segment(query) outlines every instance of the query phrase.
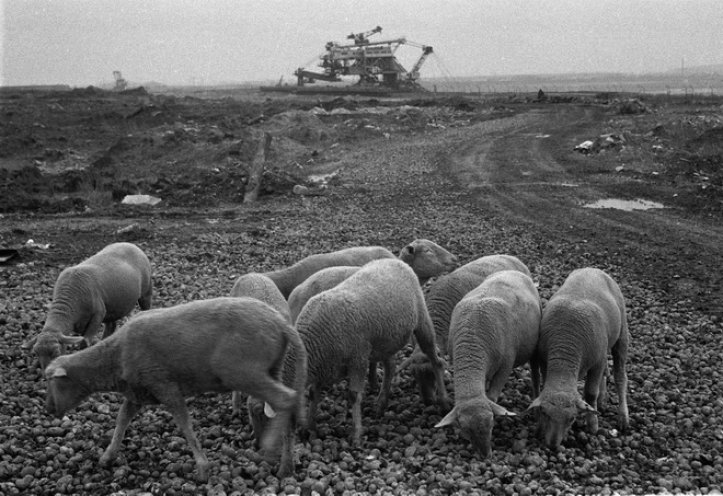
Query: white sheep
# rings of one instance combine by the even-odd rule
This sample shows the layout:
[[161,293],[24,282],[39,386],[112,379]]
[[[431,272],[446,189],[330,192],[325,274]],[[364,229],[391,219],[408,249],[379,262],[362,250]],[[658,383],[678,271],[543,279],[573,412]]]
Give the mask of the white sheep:
[[[606,397],[607,356],[612,351],[613,371],[619,400],[618,407],[618,424],[621,431],[627,429],[629,423],[626,393],[627,389],[626,361],[630,337],[627,324],[624,298],[618,285],[607,273],[595,268],[582,268],[572,272],[559,289],[550,299],[543,312],[538,350],[541,361],[543,385],[541,393],[528,408],[538,411],[539,430],[544,436],[546,444],[551,447],[559,446],[579,412],[586,412],[588,430],[595,433],[598,427],[597,410],[599,397],[601,405]],[[584,400],[578,390],[578,380],[585,380]]]
[[[304,422],[304,388],[306,380],[306,351],[297,332],[271,306],[251,298],[223,297],[187,303],[168,308],[151,310],[137,314],[110,337],[89,348],[56,358],[44,372],[48,381],[47,412],[60,418],[95,391],[121,392],[125,398],[118,415],[112,439],[100,460],[104,465],[115,458],[127,427],[142,405],[158,403],[165,405],[182,431],[194,455],[200,481],[207,478],[208,461],[192,429],[184,397],[206,392],[243,391],[262,399],[278,412],[265,436],[263,445],[274,446],[293,414]],[[296,382],[288,388],[277,379],[287,348],[294,351]]]
[[[331,252],[311,255],[286,268],[266,273],[280,289],[286,299],[290,296],[292,290],[313,274],[327,267],[340,266],[361,266],[373,260],[388,258],[395,258],[394,254],[385,248],[378,246],[354,247]],[[422,283],[431,277],[453,269],[457,264],[457,257],[432,241],[424,239],[418,239],[406,246],[400,251],[399,258],[412,267]]]
[[352,247],[332,252],[315,254],[308,256],[288,267],[265,273],[277,286],[286,299],[296,287],[313,274],[325,268],[335,266],[361,266],[370,261],[383,258],[395,258],[394,254],[385,248],[378,246],[369,246],[365,247]]
[[469,440],[476,451],[484,457],[490,454],[494,417],[514,415],[496,402],[513,368],[530,362],[533,398],[537,396],[539,389],[539,367],[535,355],[539,333],[541,313],[541,305],[538,293],[531,278],[522,272],[509,270],[493,273],[458,303],[452,312],[449,335],[449,354],[453,365],[455,400],[455,406],[435,427],[454,425],[459,428],[463,437]]
[[258,299],[268,304],[275,309],[280,312],[285,319],[292,323],[289,311],[289,305],[281,292],[271,278],[264,274],[252,272],[239,276],[235,281],[229,296],[238,297],[250,297]]
[[361,266],[336,266],[323,269],[313,274],[294,289],[289,296],[288,303],[291,321],[295,322],[303,307],[307,303],[309,299],[318,294],[334,287],[359,270]]
[[[503,270],[516,270],[530,277],[530,272],[526,265],[516,257],[505,254],[493,254],[476,259],[439,278],[430,287],[425,297],[428,310],[434,326],[437,345],[443,352],[447,352],[447,342],[451,316],[454,308],[462,298],[479,285],[490,275]],[[434,377],[424,354],[420,353],[419,349],[415,348],[410,356],[400,365],[400,370],[409,366],[418,386],[420,395],[426,405],[434,403],[437,393]]]
[[[257,299],[269,305],[280,313],[286,321],[292,324],[289,312],[289,305],[279,289],[269,277],[260,273],[248,273],[238,277],[235,281],[231,291],[230,296],[235,297],[249,297]],[[232,413],[237,414],[242,406],[243,398],[239,392],[235,391],[232,394]]]
[[417,276],[419,280],[420,284],[424,285],[430,278],[435,277],[454,269],[458,266],[458,257],[432,241],[425,239],[417,239],[412,242],[400,250],[398,258],[409,265]]
[[[421,287],[413,270],[405,263],[396,259],[383,259],[370,262],[338,285],[311,298],[299,314],[296,325],[308,355],[308,372],[307,385],[310,389],[309,426],[314,427],[314,416],[322,389],[346,378],[350,396],[353,425],[353,442],[358,445],[361,441],[361,402],[369,363],[381,361],[384,365],[384,381],[377,400],[377,414],[382,414],[386,409],[396,360],[395,355],[408,341],[413,333],[423,351],[429,355],[439,382],[443,381],[443,366],[434,341],[434,333],[424,301]],[[256,436],[263,428],[263,418],[259,403],[249,398],[249,410]],[[293,464],[290,458],[284,461],[283,456],[290,453],[295,434],[291,430],[284,440],[287,445],[282,451],[282,463],[289,473]],[[285,366],[282,378],[287,385],[293,380],[293,372]],[[442,408],[448,408],[447,396],[439,398]]]
[[[352,413],[354,424],[353,440],[358,444],[361,439],[361,400],[367,371],[370,363],[383,362],[384,378],[377,402],[377,413],[381,415],[386,410],[397,354],[413,335],[432,363],[439,383],[443,382],[443,366],[434,339],[434,334],[418,280],[413,270],[401,260],[386,259],[370,262],[340,284],[311,298],[304,307],[296,322],[297,329],[306,345],[309,356],[309,385],[312,391],[310,409],[312,419],[321,389],[346,377],[353,398]],[[439,400],[443,406],[447,406],[447,399],[445,395]]]
[[88,345],[94,344],[100,323],[104,323],[104,339],[112,334],[116,327],[116,321],[130,314],[137,301],[142,311],[151,308],[152,295],[151,264],[145,253],[137,246],[131,243],[122,242],[111,244],[81,263],[63,270],[55,283],[52,300],[43,329],[38,335],[24,344],[25,348],[33,347],[43,369],[56,357],[65,352],[66,346],[84,341]]

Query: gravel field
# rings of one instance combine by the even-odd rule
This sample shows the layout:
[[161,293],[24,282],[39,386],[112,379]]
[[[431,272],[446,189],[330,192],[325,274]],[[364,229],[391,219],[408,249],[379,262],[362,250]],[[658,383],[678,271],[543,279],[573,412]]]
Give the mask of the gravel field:
[[[320,197],[272,196],[250,206],[232,205],[211,208],[117,209],[105,213],[5,214],[0,225],[1,245],[21,247],[18,259],[0,267],[0,466],[0,494],[486,494],[583,494],[718,493],[723,491],[723,331],[720,309],[720,219],[679,210],[648,212],[590,212],[569,208],[562,197],[556,205],[532,202],[558,197],[557,189],[536,195],[523,206],[523,195],[502,187],[485,190],[463,188],[443,156],[452,157],[462,142],[490,137],[489,160],[496,161],[495,146],[508,133],[528,133],[540,123],[536,117],[437,132],[433,135],[412,134],[396,141],[378,139],[349,144],[344,159],[333,165],[342,169],[339,187]],[[447,412],[422,404],[409,374],[402,373],[384,417],[374,417],[374,397],[365,397],[363,447],[351,447],[345,384],[330,389],[320,406],[317,431],[296,446],[296,475],[282,480],[275,477],[276,464],[255,451],[248,419],[231,413],[230,395],[200,395],[188,401],[196,432],[211,463],[209,482],[196,482],[193,456],[168,412],[148,406],[131,422],[118,460],[108,467],[99,466],[98,457],[109,442],[120,402],[117,394],[96,394],[62,419],[51,418],[44,410],[45,384],[34,360],[20,344],[41,330],[53,285],[61,269],[82,260],[112,241],[133,241],[146,251],[154,266],[154,306],[164,307],[190,300],[227,295],[238,274],[284,267],[310,254],[357,245],[382,245],[396,252],[413,238],[430,238],[459,256],[461,264],[490,253],[510,253],[528,264],[544,304],[572,269],[587,266],[601,267],[618,281],[626,298],[632,339],[628,365],[630,430],[623,433],[616,430],[616,392],[609,382],[609,404],[601,411],[599,432],[587,433],[580,418],[559,451],[550,451],[537,440],[533,415],[523,413],[532,400],[527,367],[514,371],[498,403],[521,415],[497,420],[493,436],[493,453],[482,460],[454,429],[433,427]],[[22,247],[28,238],[51,247]]]

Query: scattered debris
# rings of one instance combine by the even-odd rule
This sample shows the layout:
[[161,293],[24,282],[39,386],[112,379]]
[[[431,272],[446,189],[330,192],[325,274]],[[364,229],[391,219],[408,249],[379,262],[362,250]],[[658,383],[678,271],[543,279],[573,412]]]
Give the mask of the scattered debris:
[[160,198],[149,195],[126,195],[123,199],[121,203],[128,205],[145,205],[154,206],[162,201]]
[[616,148],[622,148],[626,140],[621,135],[610,133],[599,135],[595,140],[587,140],[574,147],[573,150],[585,154],[597,153]]
[[297,195],[302,196],[322,196],[326,194],[326,187],[311,187],[297,184],[293,187],[292,192]]
[[577,151],[584,154],[589,154],[593,148],[594,142],[590,140],[587,140],[583,142],[574,147],[574,151]]
[[140,224],[136,223],[134,223],[129,225],[122,228],[117,229],[114,234],[117,235],[121,235],[131,233],[140,230],[141,228]]
[[45,250],[49,249],[52,245],[53,244],[47,243],[45,244],[37,243],[32,239],[28,239],[30,240],[27,240],[24,246],[27,248],[34,248],[38,249]]

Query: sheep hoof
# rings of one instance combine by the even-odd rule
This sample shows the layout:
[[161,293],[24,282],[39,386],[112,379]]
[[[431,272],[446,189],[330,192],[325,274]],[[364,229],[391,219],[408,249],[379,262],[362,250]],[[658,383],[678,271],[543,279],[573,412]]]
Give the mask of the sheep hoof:
[[629,428],[629,419],[625,417],[621,417],[618,422],[618,428],[620,432],[626,432]]
[[204,483],[208,481],[208,462],[204,463],[206,464],[198,463],[197,464],[197,476],[196,478],[198,482],[202,482]]
[[104,467],[109,465],[115,460],[116,456],[116,454],[111,452],[105,451],[102,455],[99,460],[99,464]]

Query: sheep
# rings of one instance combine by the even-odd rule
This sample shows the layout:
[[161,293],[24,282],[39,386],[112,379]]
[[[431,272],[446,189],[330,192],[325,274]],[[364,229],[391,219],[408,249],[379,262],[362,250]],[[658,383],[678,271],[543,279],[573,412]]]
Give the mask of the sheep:
[[[457,257],[432,241],[418,238],[400,251],[398,258],[411,266],[423,286],[430,277],[436,277],[456,267],[458,261]],[[295,288],[288,297],[293,322],[295,321],[303,306],[310,298],[323,291],[334,287],[358,270],[360,266],[340,266],[323,269],[313,274]]]
[[337,266],[325,268],[312,275],[296,287],[291,293],[288,299],[288,305],[292,323],[295,323],[297,318],[303,307],[310,298],[326,290],[334,287],[359,270],[361,266]]
[[[230,296],[235,297],[248,297],[255,298],[268,304],[279,312],[288,323],[292,324],[289,312],[289,305],[278,288],[268,276],[258,273],[248,273],[237,277],[231,291]],[[237,414],[241,407],[244,398],[235,390],[232,394],[232,413]]]
[[[537,412],[539,432],[544,436],[545,445],[557,448],[565,437],[578,412],[585,412],[587,428],[592,432],[596,432],[598,427],[598,396],[602,405],[606,397],[607,353],[612,353],[614,375],[618,397],[618,426],[622,432],[629,427],[628,409],[626,396],[627,386],[626,362],[630,337],[626,317],[625,300],[617,283],[604,271],[594,268],[583,268],[572,271],[561,287],[550,299],[543,311],[538,352],[540,357],[543,385],[541,393],[531,404],[529,409]],[[578,380],[585,380],[584,399],[580,396],[577,386]]]
[[272,280],[267,275],[253,272],[239,276],[235,281],[229,296],[238,297],[244,296],[256,298],[268,304],[281,313],[284,318],[290,323],[292,323],[289,310],[289,305],[281,292]]
[[[413,333],[423,352],[428,354],[439,382],[443,381],[443,363],[437,352],[432,324],[425,306],[421,287],[413,270],[399,259],[383,259],[370,262],[338,285],[311,298],[303,308],[297,319],[296,326],[308,353],[308,372],[307,385],[310,389],[310,399],[308,421],[310,429],[314,427],[314,415],[320,396],[321,389],[346,378],[350,395],[353,429],[352,440],[358,446],[361,442],[361,404],[366,372],[371,361],[384,363],[384,381],[377,400],[377,414],[381,415],[387,406],[395,364],[395,355],[408,341]],[[248,404],[254,430],[257,437],[263,428],[263,417],[259,403],[250,398]],[[294,433],[291,429],[284,438],[285,445],[281,457],[290,453],[294,440]],[[285,366],[282,377],[287,385],[293,378],[293,372]],[[290,472],[293,461],[281,459],[287,468],[286,475]],[[443,408],[448,408],[447,396],[439,396]]]
[[[145,253],[133,243],[122,242],[108,245],[99,252],[77,265],[63,269],[54,285],[53,298],[43,328],[39,334],[24,344],[24,348],[32,347],[38,358],[41,368],[45,369],[52,360],[65,352],[66,346],[84,341],[87,346],[95,342],[99,324],[104,323],[103,339],[115,332],[116,321],[128,315],[138,302],[141,310],[147,310],[151,307],[152,297],[151,264]],[[70,336],[71,332],[80,336]]]
[[[435,330],[437,344],[442,351],[446,353],[450,321],[453,310],[460,300],[492,274],[504,270],[516,270],[528,276],[532,275],[524,263],[514,256],[503,254],[494,254],[479,258],[464,265],[435,281],[430,287],[426,297],[426,302]],[[400,370],[410,367],[419,389],[419,393],[425,404],[434,404],[437,393],[433,374],[425,357],[416,346],[412,353],[400,366]]]
[[432,241],[425,239],[417,239],[400,250],[398,258],[408,264],[413,270],[419,279],[420,284],[423,285],[431,278],[436,277],[444,273],[454,269],[458,266],[458,257]]
[[[56,358],[44,372],[48,382],[46,408],[48,413],[60,418],[94,392],[107,391],[122,393],[125,398],[119,412],[111,442],[99,460],[104,465],[115,459],[127,426],[143,405],[160,403],[168,409],[188,442],[196,462],[199,480],[207,480],[208,461],[192,429],[184,397],[206,392],[244,391],[264,400],[277,414],[265,436],[263,445],[274,445],[293,414],[304,423],[306,369],[307,355],[298,333],[270,306],[255,299],[242,297],[222,297],[214,299],[195,301],[167,308],[146,311],[135,315],[113,335],[86,349]],[[288,387],[277,379],[287,348],[294,351],[296,381]]]
[[366,247],[353,247],[331,252],[311,255],[286,268],[264,273],[277,285],[283,295],[287,299],[293,290],[310,276],[322,269],[334,266],[360,266],[370,261],[383,258],[395,258],[394,254],[385,248],[378,246],[370,246]]
[[[395,258],[394,254],[385,248],[378,246],[354,247],[332,252],[310,255],[289,267],[265,273],[280,289],[284,297],[288,299],[293,289],[313,274],[324,268],[336,266],[361,266],[373,260],[388,258]],[[405,247],[400,251],[399,258],[411,266],[423,284],[430,278],[452,269],[457,266],[457,257],[432,241],[424,239],[417,239]]]
[[435,427],[455,425],[459,428],[463,437],[469,440],[476,451],[483,457],[487,457],[491,449],[492,431],[495,417],[516,415],[496,403],[498,398],[513,368],[530,362],[533,398],[539,393],[539,367],[535,354],[539,333],[541,314],[540,298],[532,280],[527,274],[514,270],[505,270],[490,275],[476,288],[470,292],[455,306],[451,318],[449,337],[449,353],[454,373],[455,406]]

